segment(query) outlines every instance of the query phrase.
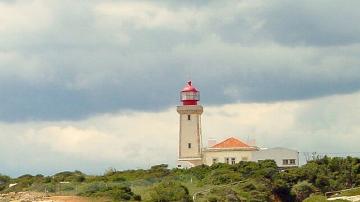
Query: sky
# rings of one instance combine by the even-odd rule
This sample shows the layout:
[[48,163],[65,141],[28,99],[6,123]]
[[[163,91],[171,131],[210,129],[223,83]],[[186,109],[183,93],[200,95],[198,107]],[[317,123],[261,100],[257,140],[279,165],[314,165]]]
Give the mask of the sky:
[[120,170],[142,168],[161,163],[176,165],[179,118],[175,108],[179,103],[179,92],[190,79],[201,92],[201,103],[204,107],[202,122],[204,139],[213,138],[220,140],[232,136],[244,140],[255,139],[260,147],[287,147],[303,152],[335,153],[359,155],[360,128],[360,24],[359,1],[279,1],[240,0],[236,1],[126,1],[94,0],[86,1],[55,0],[2,0],[0,4],[0,173],[15,176],[40,173],[47,175],[66,170],[79,170],[91,174],[101,174],[110,167]]

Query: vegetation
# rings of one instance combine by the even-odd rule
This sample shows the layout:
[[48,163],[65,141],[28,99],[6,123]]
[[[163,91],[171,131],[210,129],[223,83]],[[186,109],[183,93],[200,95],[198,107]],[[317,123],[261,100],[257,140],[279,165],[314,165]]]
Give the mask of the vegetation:
[[[313,194],[314,195],[312,195],[303,201],[304,202],[328,202],[327,198],[325,196]],[[332,202],[351,202],[347,200],[338,199],[336,200],[332,200]]]
[[[222,164],[215,164],[211,166],[202,165],[189,169],[170,169],[164,164],[154,166],[147,170],[141,169],[136,170],[118,171],[109,168],[103,175],[97,176],[87,175],[79,171],[58,173],[52,176],[35,175],[24,175],[16,178],[0,175],[0,192],[25,191],[33,191],[54,193],[64,195],[78,195],[82,196],[106,198],[113,201],[157,201],[161,202],[174,201],[192,201],[194,195],[197,201],[300,201],[325,201],[324,192],[335,191],[360,186],[360,159],[351,157],[343,158],[331,158],[325,157],[310,161],[305,165],[298,168],[292,168],[285,170],[278,169],[274,161],[268,160],[257,163],[253,162],[241,162],[234,165]],[[360,189],[355,189],[339,193],[343,195],[360,195]],[[15,183],[15,186],[8,186]]]
[[302,202],[327,202],[327,198],[325,196],[321,195],[311,195],[311,196],[307,198]]
[[155,201],[155,202],[159,201],[164,202],[169,201],[192,201],[191,197],[190,197],[188,189],[179,182],[173,181],[165,181],[159,183],[154,186],[151,190],[150,197],[151,195],[151,201]]
[[343,191],[339,194],[342,196],[349,196],[360,195],[360,188],[353,188],[355,189],[351,189]]

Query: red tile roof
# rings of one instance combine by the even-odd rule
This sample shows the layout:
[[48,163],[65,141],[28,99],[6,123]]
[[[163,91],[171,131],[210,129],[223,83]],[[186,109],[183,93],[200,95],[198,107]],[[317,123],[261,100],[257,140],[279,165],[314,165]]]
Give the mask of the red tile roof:
[[211,147],[212,148],[252,148],[252,147],[235,138],[231,137],[232,138],[229,138]]

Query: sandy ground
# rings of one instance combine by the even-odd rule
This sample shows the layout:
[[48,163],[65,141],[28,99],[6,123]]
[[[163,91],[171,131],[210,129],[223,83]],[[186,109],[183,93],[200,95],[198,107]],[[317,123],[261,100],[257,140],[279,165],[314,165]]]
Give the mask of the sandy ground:
[[75,196],[50,196],[44,193],[30,192],[20,192],[14,193],[16,192],[13,192],[5,194],[0,194],[0,202],[104,202],[109,200],[103,199],[96,199],[83,197]]
[[88,199],[80,197],[72,196],[53,196],[45,199],[48,199],[49,201],[60,202],[85,202],[89,201]]

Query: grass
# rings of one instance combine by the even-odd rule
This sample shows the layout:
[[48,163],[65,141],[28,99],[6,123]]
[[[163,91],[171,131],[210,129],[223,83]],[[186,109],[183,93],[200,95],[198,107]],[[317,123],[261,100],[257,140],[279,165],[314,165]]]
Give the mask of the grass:
[[149,191],[151,187],[152,186],[142,186],[136,185],[138,186],[131,186],[132,191],[136,194],[141,195],[143,201],[147,201],[150,200],[150,191]]
[[[328,202],[327,198],[325,196],[319,195],[311,195],[311,196],[307,198],[302,202]],[[338,199],[336,200],[332,200],[332,202],[350,202],[347,200]]]
[[[194,176],[192,182],[190,176],[186,176],[188,177],[184,177],[181,181],[181,184],[188,188],[190,196],[191,196],[195,193],[204,190],[214,187],[214,185],[208,184],[200,184],[200,183]],[[134,183],[130,182],[132,191],[136,194],[138,194],[142,196],[142,200],[145,201],[150,200],[150,190],[152,187],[156,182],[152,184],[138,183]]]
[[339,194],[342,196],[351,196],[360,195],[360,187],[358,187],[356,188],[344,191],[343,191]]
[[307,198],[302,202],[327,202],[327,198],[325,196],[319,195],[311,195],[311,196]]

